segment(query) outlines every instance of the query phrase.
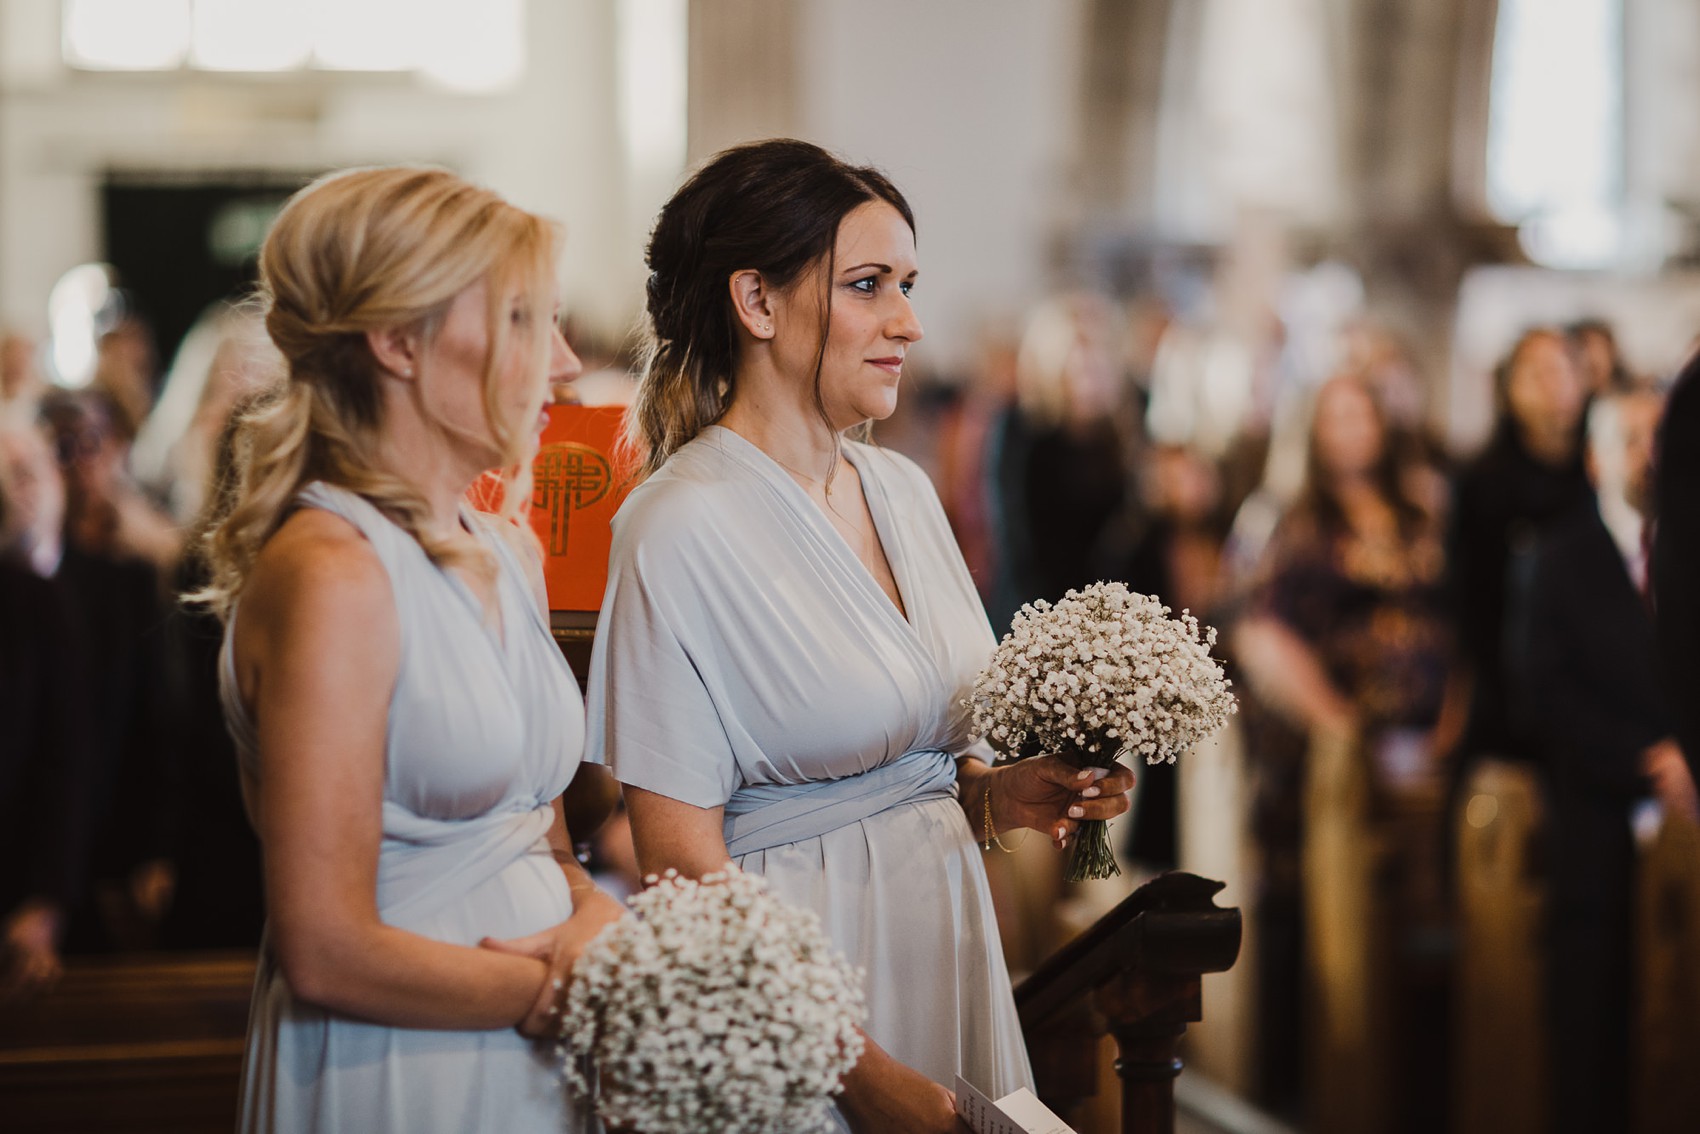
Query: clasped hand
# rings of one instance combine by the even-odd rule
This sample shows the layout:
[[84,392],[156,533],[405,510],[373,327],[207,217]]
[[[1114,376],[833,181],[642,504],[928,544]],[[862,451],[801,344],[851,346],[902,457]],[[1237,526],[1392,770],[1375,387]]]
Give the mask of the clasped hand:
[[483,938],[479,946],[495,951],[542,960],[548,969],[534,1004],[517,1028],[522,1034],[535,1038],[556,1035],[561,1002],[573,965],[589,943],[605,926],[619,919],[625,908],[616,900],[596,887],[585,886],[574,892],[575,909],[567,920],[545,930],[517,939]]
[[1107,769],[1079,770],[1055,755],[1041,755],[993,769],[988,785],[992,793],[992,815],[996,831],[1025,827],[1044,832],[1059,850],[1064,848],[1082,821],[1112,819],[1130,808],[1128,793],[1136,780],[1132,770],[1118,763]]

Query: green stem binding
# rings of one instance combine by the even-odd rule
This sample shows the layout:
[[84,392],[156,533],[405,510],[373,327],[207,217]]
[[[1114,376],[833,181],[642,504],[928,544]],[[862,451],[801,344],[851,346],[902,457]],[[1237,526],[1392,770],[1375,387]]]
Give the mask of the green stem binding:
[[[1075,835],[1074,845],[1067,867],[1066,878],[1068,882],[1092,881],[1118,876],[1120,871],[1108,838],[1108,820],[1084,820],[1079,823]],[[1078,749],[1071,752],[1060,753],[1061,758],[1075,768],[1083,770],[1092,768],[1105,769],[1112,767],[1119,752],[1111,754],[1107,760],[1102,752],[1091,752]]]

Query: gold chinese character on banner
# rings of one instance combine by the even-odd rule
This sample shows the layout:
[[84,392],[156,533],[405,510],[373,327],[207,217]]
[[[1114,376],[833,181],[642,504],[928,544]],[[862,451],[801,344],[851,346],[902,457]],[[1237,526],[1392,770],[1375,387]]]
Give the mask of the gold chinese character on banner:
[[608,493],[613,479],[609,463],[603,454],[591,446],[570,442],[561,442],[543,446],[534,463],[534,487],[533,506],[548,515],[548,551],[551,556],[566,555],[572,513],[596,503]]

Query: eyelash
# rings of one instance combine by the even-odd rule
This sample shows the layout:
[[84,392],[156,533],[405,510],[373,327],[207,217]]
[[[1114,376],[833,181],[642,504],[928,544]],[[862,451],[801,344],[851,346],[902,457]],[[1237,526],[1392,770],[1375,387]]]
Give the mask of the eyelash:
[[[866,277],[851,282],[847,285],[854,291],[865,296],[872,295],[876,289],[879,277]],[[908,296],[913,293],[914,281],[903,281],[898,285],[904,296]],[[876,288],[863,288],[863,284],[875,284]]]

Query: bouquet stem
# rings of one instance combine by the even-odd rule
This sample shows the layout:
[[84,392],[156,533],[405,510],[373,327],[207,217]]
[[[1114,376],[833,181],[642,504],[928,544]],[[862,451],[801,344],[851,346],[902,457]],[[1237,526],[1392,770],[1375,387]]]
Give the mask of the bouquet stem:
[[1070,882],[1106,879],[1120,874],[1107,834],[1109,824],[1104,820],[1085,820],[1079,824],[1075,838],[1075,844],[1068,864],[1066,878]]
[[[1074,845],[1068,863],[1066,877],[1067,882],[1093,881],[1119,876],[1120,871],[1108,838],[1108,820],[1084,820],[1079,823],[1074,838]],[[1065,761],[1078,769],[1114,767],[1113,762],[1105,764],[1105,755],[1080,751],[1063,754]]]

